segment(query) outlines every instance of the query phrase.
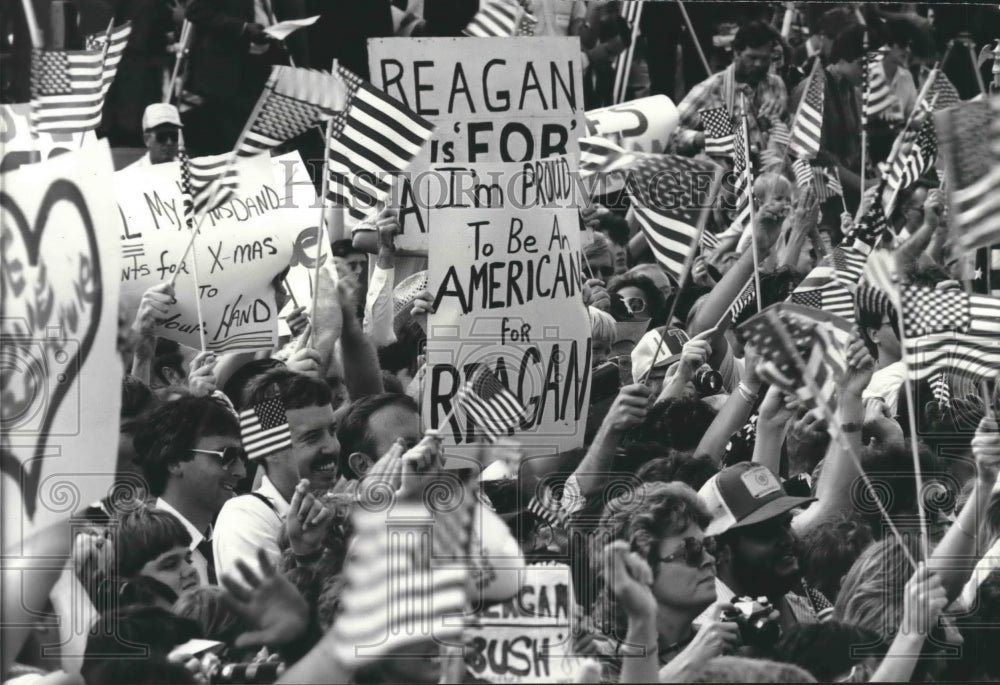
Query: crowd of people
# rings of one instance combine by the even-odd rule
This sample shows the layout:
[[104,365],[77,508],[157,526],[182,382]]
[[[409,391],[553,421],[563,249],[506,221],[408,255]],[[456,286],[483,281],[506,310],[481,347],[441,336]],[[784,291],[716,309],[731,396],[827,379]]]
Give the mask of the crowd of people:
[[[862,283],[853,294],[855,321],[833,418],[788,388],[776,367],[734,332],[759,309],[785,300],[875,202],[892,144],[915,110],[922,82],[949,38],[923,14],[885,7],[802,3],[793,39],[780,31],[784,8],[773,2],[691,10],[716,73],[701,75],[689,36],[685,61],[667,68],[664,46],[678,44],[683,24],[655,25],[656,6],[633,35],[616,2],[528,2],[539,20],[535,35],[579,35],[588,110],[609,103],[615,56],[639,39],[629,80],[631,97],[662,91],[676,98],[679,123],[662,150],[705,158],[706,133],[699,113],[745,94],[757,209],[750,242],[728,233],[734,210],[714,209],[706,230],[720,239],[693,259],[689,278],[680,284],[654,259],[624,195],[606,195],[581,212],[581,225],[594,237],[585,245],[582,296],[592,326],[593,386],[581,448],[491,475],[465,473],[480,537],[468,565],[477,577],[469,622],[520,593],[519,569],[553,562],[569,567],[575,608],[570,652],[580,657],[579,682],[838,682],[1000,679],[994,629],[1000,617],[1000,428],[995,420],[1000,387],[990,378],[991,401],[957,378],[948,397],[921,381],[908,394],[899,314],[891,298]],[[378,251],[368,254],[346,237],[330,245],[339,278],[310,313],[298,306],[285,320],[291,333],[271,354],[202,353],[156,335],[175,293],[168,282],[149,288],[120,342],[124,368],[115,493],[80,512],[69,572],[85,591],[91,624],[76,666],[52,661],[45,630],[30,632],[3,676],[5,682],[166,683],[222,682],[357,683],[481,682],[468,667],[472,653],[438,645],[430,635],[367,661],[343,661],[349,565],[359,543],[352,514],[385,491],[400,501],[418,500],[438,482],[451,482],[440,435],[421,425],[430,291],[393,281],[399,223],[390,208],[374,223]],[[189,115],[159,101],[165,41],[134,41],[115,88],[143,87],[149,98],[125,98],[141,131],[116,130],[123,141],[142,133],[145,166],[175,160],[181,130],[193,154],[230,150],[271,66],[299,50],[306,63],[339,57],[362,75],[367,71],[363,38],[394,33],[393,18],[413,36],[457,35],[477,8],[476,2],[359,2],[342,18],[324,8],[309,39],[328,31],[344,40],[287,46],[262,34],[276,20],[268,2],[191,0],[175,12],[159,2],[120,3],[138,27],[165,37],[183,13],[195,28],[187,87],[203,100]],[[949,197],[929,175],[900,192],[880,242],[894,249],[906,281],[950,292],[969,278],[969,259],[949,240]],[[820,158],[842,181],[843,193],[823,200],[797,182],[788,161],[769,154],[775,132],[789,125],[817,60],[826,95]],[[862,152],[861,66],[867,51],[884,47],[884,69],[896,109],[874,124]],[[239,412],[276,401],[288,425],[288,444],[258,459],[249,458]],[[733,308],[758,269],[761,303]],[[517,430],[507,443],[483,445],[484,453],[516,452]],[[338,321],[333,340],[309,333],[331,318]],[[955,78],[963,100],[975,97],[975,79]],[[279,310],[288,299],[281,273],[273,280]],[[114,125],[121,98],[110,98],[104,123]],[[157,24],[143,25],[136,17],[155,10]]]

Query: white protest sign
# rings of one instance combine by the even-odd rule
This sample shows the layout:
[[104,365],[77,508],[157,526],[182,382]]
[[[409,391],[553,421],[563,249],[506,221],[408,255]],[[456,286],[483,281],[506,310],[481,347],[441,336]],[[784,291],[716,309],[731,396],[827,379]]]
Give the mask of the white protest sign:
[[116,208],[108,189],[113,173],[110,151],[105,140],[40,164],[29,164],[0,177],[0,280],[0,356],[3,360],[0,379],[2,494],[5,543],[27,540],[31,534],[61,520],[107,494],[115,475],[122,361],[117,352],[119,287]]
[[26,103],[0,105],[0,172],[8,172],[16,169],[22,165],[50,159],[61,154],[79,149],[84,141],[92,142],[97,138],[92,131],[76,133],[62,133],[40,132],[33,138],[30,125],[30,105]]
[[574,604],[571,570],[566,564],[527,566],[519,572],[519,593],[511,599],[487,608],[476,615],[476,621],[468,630],[466,667],[473,676],[494,683],[575,683],[585,660],[575,655],[572,628]]
[[[437,125],[432,138],[413,162],[408,173],[394,185],[390,206],[399,209],[403,234],[396,239],[399,250],[426,253],[435,207],[461,206],[465,198],[490,191],[482,186],[488,182],[464,173],[470,165],[488,162],[511,163],[563,157],[569,169],[577,169],[579,156],[578,137],[584,133],[583,96],[578,38],[390,38],[369,40],[369,59],[372,83]],[[461,174],[464,186],[456,187],[447,179],[453,174]],[[446,215],[440,215],[441,221],[451,221]]]
[[[276,184],[270,158],[264,155],[238,161],[240,184],[235,196],[205,219],[191,255],[181,262],[191,236],[185,223],[179,183],[179,163],[123,170],[115,174],[115,190],[121,218],[121,267],[122,295],[128,316],[134,316],[143,293],[149,287],[169,280],[178,271],[175,289],[177,304],[170,308],[166,320],[157,327],[156,334],[196,349],[200,347],[196,297],[200,297],[207,350],[218,352],[271,350],[277,343],[277,313],[272,281],[290,262],[296,237],[305,226],[295,226],[294,214],[281,209],[285,191]],[[195,284],[193,259],[197,259],[198,280]]]
[[661,94],[642,98],[619,104],[586,112],[586,135],[604,137],[628,150],[657,153],[663,153],[667,142],[679,122],[678,110],[669,97]]
[[[590,322],[581,297],[583,271],[575,184],[568,184],[565,194],[550,195],[546,186],[537,184],[538,174],[519,163],[493,163],[469,165],[469,170],[482,178],[496,177],[500,181],[492,191],[490,202],[478,207],[432,209],[430,216],[436,228],[430,234],[428,285],[435,309],[428,322],[427,368],[422,407],[425,426],[440,429],[448,455],[460,456],[480,435],[460,410],[445,426],[439,425],[454,406],[456,394],[481,364],[490,368],[527,411],[515,434],[527,455],[550,454],[582,446],[588,406],[591,365]],[[564,157],[543,161],[557,167],[567,163]]]

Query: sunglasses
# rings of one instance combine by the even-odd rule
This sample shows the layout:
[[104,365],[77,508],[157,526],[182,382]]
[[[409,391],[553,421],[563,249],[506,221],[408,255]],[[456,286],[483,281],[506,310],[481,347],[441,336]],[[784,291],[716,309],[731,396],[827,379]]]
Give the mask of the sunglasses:
[[630,297],[622,299],[632,314],[638,314],[644,312],[646,309],[646,304],[645,300],[639,297]]
[[177,143],[179,139],[179,131],[158,131],[154,133],[156,141],[160,144]]
[[248,456],[245,450],[241,447],[229,446],[220,451],[213,450],[191,449],[191,452],[212,455],[219,461],[220,466],[227,469],[231,467],[239,460],[245,467],[248,462]]
[[676,560],[683,558],[687,565],[696,568],[703,562],[705,552],[714,556],[717,551],[717,541],[715,537],[707,537],[699,539],[691,537],[687,537],[679,547],[672,553],[658,560],[662,563],[670,563]]

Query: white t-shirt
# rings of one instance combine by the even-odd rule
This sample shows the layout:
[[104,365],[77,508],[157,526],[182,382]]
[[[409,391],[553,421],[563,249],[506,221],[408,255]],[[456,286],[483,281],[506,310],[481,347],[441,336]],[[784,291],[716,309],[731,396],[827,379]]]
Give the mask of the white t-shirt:
[[889,365],[875,372],[869,384],[864,391],[862,396],[862,400],[875,399],[882,399],[894,416],[898,414],[899,391],[905,379],[905,365],[901,361]]

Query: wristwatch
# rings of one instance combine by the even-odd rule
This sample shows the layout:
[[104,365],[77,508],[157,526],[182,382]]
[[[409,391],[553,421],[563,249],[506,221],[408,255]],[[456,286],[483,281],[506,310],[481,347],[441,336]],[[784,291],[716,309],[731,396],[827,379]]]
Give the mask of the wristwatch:
[[859,432],[862,430],[862,426],[860,424],[851,422],[853,423],[845,423],[841,425],[842,430],[846,433]]

